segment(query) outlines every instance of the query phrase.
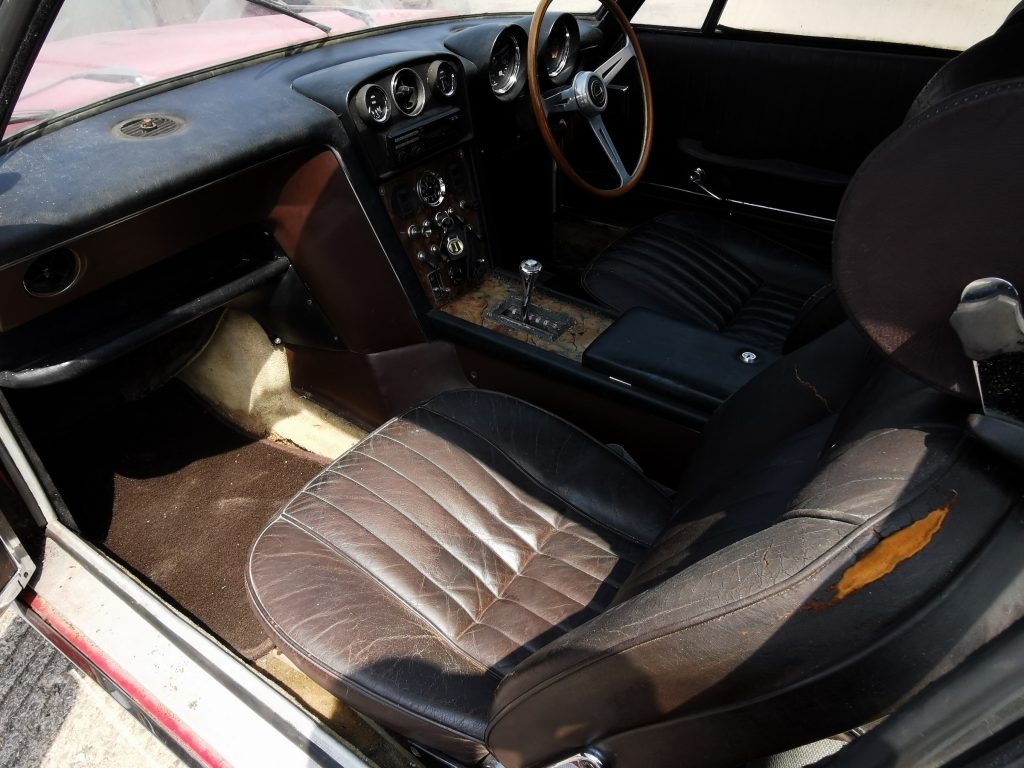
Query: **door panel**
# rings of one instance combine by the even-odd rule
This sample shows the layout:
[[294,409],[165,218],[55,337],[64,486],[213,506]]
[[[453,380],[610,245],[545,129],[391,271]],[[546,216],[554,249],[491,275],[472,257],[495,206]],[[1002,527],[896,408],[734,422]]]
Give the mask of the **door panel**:
[[768,38],[743,40],[643,27],[637,31],[651,75],[656,115],[653,155],[645,180],[652,183],[690,189],[687,178],[695,167],[705,169],[707,187],[720,196],[833,218],[848,180],[875,146],[899,126],[916,93],[946,60],[942,55],[902,53],[846,47],[829,48]]

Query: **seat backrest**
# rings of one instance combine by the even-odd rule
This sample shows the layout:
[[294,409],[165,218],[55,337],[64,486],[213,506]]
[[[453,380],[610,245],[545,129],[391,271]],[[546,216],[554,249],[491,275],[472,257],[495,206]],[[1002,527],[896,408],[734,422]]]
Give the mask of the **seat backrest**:
[[[1024,578],[1006,558],[1024,543],[1022,481],[967,435],[964,403],[932,389],[874,358],[845,325],[778,363],[725,406],[703,444],[700,469],[689,475],[676,518],[623,586],[614,607],[523,661],[500,685],[488,732],[488,746],[507,765],[530,765],[573,751],[586,729],[586,743],[628,765],[730,765],[835,733],[881,716],[1024,613]],[[760,402],[765,431],[751,432],[748,419]]]
[[906,121],[910,120],[955,94],[983,83],[1024,76],[1024,1],[1013,9],[1000,27],[994,34],[972,46],[949,61],[931,78],[915,99],[908,111]]

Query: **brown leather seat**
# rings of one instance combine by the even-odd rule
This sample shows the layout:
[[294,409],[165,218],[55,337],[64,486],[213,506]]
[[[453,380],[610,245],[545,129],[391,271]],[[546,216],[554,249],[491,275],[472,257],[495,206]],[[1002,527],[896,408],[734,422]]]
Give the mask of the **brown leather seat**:
[[[705,433],[703,446],[676,498],[670,501],[629,463],[555,416],[504,395],[471,389],[446,393],[384,426],[314,479],[262,532],[251,553],[249,588],[260,615],[285,654],[318,682],[357,708],[410,739],[469,762],[493,752],[507,767],[540,765],[588,748],[621,765],[731,765],[850,728],[882,715],[1024,611],[1018,570],[990,550],[1024,546],[1020,479],[966,438],[965,405],[876,362],[859,336],[846,325],[777,363],[728,403]],[[910,555],[890,571],[872,564],[879,541],[895,535],[910,538]]]
[[[973,404],[912,378],[878,356],[850,325],[842,325],[777,361],[725,403],[708,425],[678,492],[670,499],[623,458],[550,413],[501,394],[466,389],[443,394],[380,428],[313,480],[262,532],[251,551],[248,584],[256,609],[284,653],[323,686],[399,734],[468,762],[492,753],[508,768],[546,765],[585,750],[614,766],[734,766],[848,729],[884,715],[1024,615],[1024,479],[994,451],[971,436],[967,420]],[[933,158],[944,156],[974,117],[995,108],[1010,129],[1024,121],[1024,80],[999,85],[926,111],[907,130],[941,129],[942,140],[900,173],[934,177]],[[837,232],[843,279],[863,295],[894,237],[867,250],[846,226]],[[843,210],[875,210],[887,220],[950,224],[948,213],[894,217],[878,199],[887,187],[870,173],[866,184],[852,186]],[[945,322],[959,300],[959,283],[950,290],[899,292],[898,301],[933,301],[927,327],[897,330],[929,333]],[[958,247],[945,260],[971,259],[968,279],[987,276],[991,254]],[[987,176],[963,194],[1005,188],[982,181],[1005,175],[997,150],[985,153]],[[1013,244],[1023,237],[1018,217],[997,223],[1001,239]],[[910,140],[904,130],[876,158]],[[867,273],[850,276],[871,252]],[[880,324],[882,340],[892,339],[892,324]],[[853,318],[866,326],[879,326],[874,316]],[[898,241],[913,250],[913,232]]]
[[468,390],[446,394],[416,408],[372,434],[311,482],[258,537],[251,559],[250,585],[257,607],[283,649],[324,686],[398,730],[462,757],[482,756],[485,727],[497,684],[520,662],[547,643],[605,610],[638,560],[669,520],[671,501],[617,455],[564,422],[518,400],[491,392]]

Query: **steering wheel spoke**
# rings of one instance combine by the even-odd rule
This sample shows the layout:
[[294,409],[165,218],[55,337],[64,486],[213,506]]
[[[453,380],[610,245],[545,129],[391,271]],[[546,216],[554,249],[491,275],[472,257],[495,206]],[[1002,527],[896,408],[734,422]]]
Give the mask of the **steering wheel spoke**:
[[[572,68],[564,77],[573,81],[556,86],[549,79],[544,79],[546,57],[544,45],[545,16],[554,0],[537,0],[538,4],[531,20],[526,54],[529,101],[541,138],[561,171],[572,183],[598,197],[613,198],[627,194],[639,183],[651,156],[653,131],[652,120],[651,82],[639,41],[628,18],[616,0],[598,0],[608,15],[618,24],[625,42],[599,66],[592,70]],[[603,119],[603,114],[609,107],[609,85],[621,76],[622,71],[634,62],[639,78],[640,102],[635,105],[640,109],[631,108],[628,117],[640,118],[643,131],[635,168],[628,171]],[[583,136],[574,130],[557,137],[553,131],[554,117],[575,113],[588,123],[617,177],[616,186],[599,187],[584,178],[568,160],[562,143]]]
[[607,82],[611,82],[623,69],[627,64],[636,58],[636,53],[631,41],[627,36],[625,45],[594,70]]
[[578,107],[574,88],[571,84],[563,88],[551,92],[543,97],[543,102],[544,110],[547,115],[577,111]]
[[607,157],[618,175],[620,185],[624,185],[631,178],[631,174],[627,171],[601,116],[596,115],[588,117],[589,125]]

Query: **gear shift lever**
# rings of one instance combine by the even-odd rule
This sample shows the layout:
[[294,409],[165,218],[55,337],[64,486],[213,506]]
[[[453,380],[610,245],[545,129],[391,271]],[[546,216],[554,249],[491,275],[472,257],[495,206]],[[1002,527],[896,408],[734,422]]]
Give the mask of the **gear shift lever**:
[[528,259],[520,262],[519,269],[522,282],[521,317],[526,320],[529,312],[532,295],[542,269],[542,264],[538,261],[534,259]]
[[542,306],[532,306],[532,299],[542,268],[541,263],[533,258],[520,262],[519,270],[522,286],[522,296],[515,296],[511,290],[497,307],[488,309],[487,317],[502,325],[553,341],[575,324],[575,320],[569,316]]

